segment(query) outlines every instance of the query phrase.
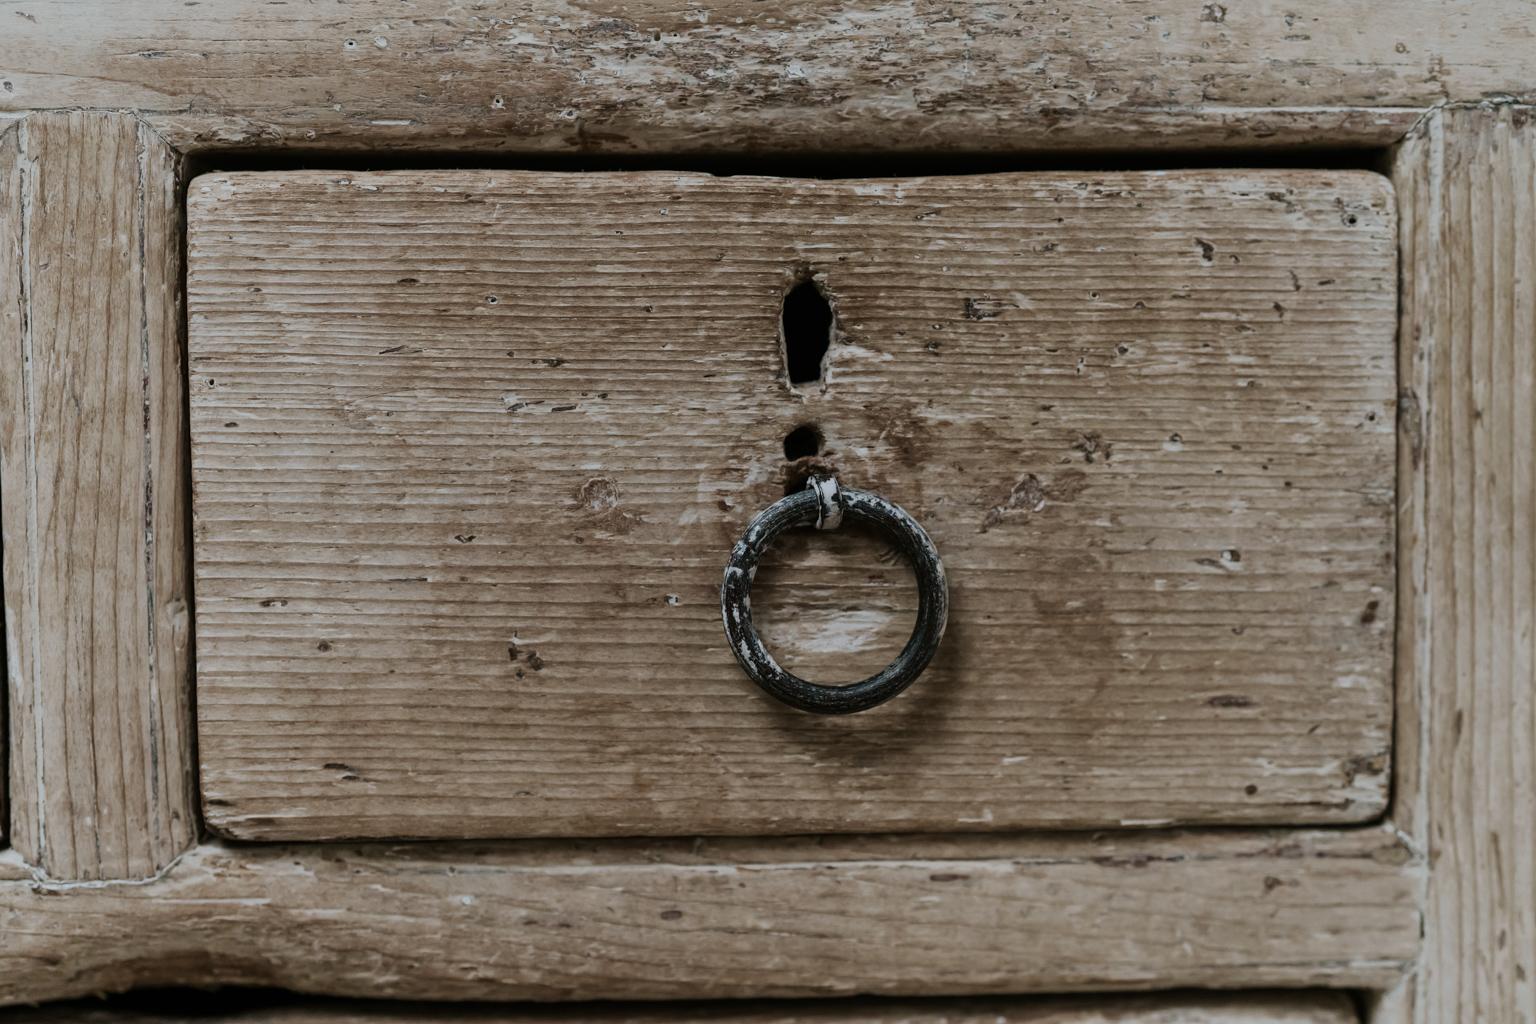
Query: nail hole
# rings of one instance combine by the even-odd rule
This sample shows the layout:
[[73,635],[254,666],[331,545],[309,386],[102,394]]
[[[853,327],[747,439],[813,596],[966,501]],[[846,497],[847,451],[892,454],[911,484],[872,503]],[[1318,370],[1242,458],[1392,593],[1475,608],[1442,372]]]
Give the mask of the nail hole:
[[804,276],[784,297],[781,316],[781,335],[789,381],[792,386],[813,383],[821,380],[826,356],[831,341],[835,318],[829,302],[814,280]]
[[821,454],[824,438],[819,428],[813,424],[804,424],[790,431],[784,439],[783,448],[787,464],[784,468],[785,494],[789,495],[804,489],[811,474],[819,468],[819,462],[802,462],[801,460],[814,459]]
[[814,424],[806,424],[795,428],[786,435],[783,445],[786,460],[791,461],[819,454],[824,439],[819,429]]

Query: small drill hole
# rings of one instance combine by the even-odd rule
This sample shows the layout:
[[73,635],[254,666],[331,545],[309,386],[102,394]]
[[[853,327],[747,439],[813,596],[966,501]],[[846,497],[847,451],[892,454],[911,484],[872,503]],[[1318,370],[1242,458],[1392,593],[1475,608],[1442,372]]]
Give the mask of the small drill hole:
[[789,462],[804,458],[820,454],[823,437],[818,428],[810,423],[794,428],[786,437],[783,444],[785,457]]
[[790,385],[799,385],[817,382],[822,378],[823,365],[833,334],[834,315],[828,300],[813,280],[807,278],[800,281],[784,298],[781,317],[781,331]]
[[813,469],[810,464],[796,465],[798,460],[816,457],[821,454],[824,438],[819,428],[812,424],[804,424],[789,432],[783,442],[784,454],[789,465],[785,467],[785,495],[804,489]]

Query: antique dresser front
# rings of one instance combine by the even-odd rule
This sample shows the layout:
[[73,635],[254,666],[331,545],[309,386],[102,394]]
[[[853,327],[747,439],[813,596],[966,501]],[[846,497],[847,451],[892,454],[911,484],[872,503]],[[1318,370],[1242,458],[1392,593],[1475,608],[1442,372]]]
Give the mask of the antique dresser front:
[[[506,10],[375,1],[304,10],[232,0],[116,12],[50,0],[13,12],[0,126],[0,458],[8,701],[0,888],[0,1004],[179,986],[267,988],[261,1021],[591,1021],[1392,1024],[1531,1019],[1536,906],[1531,890],[1533,424],[1536,161],[1518,19],[1499,6],[1475,27],[1365,4],[1346,42],[1310,14],[1212,5],[1066,9],[728,4],[635,12],[599,3]],[[0,1020],[170,1020],[169,1002],[46,1007]]]

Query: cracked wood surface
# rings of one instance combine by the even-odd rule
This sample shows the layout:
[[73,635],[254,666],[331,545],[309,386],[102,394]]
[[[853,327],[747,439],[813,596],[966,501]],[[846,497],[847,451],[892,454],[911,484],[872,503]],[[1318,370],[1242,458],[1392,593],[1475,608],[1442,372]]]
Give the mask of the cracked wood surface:
[[58,878],[123,878],[151,875],[191,842],[195,825],[189,773],[188,636],[180,349],[179,209],[174,154],[131,115],[73,113],[33,115],[8,131],[0,162],[0,264],[11,270],[0,281],[0,462],[11,749],[12,844],[29,861]]
[[1407,142],[1398,158],[1404,214],[1405,287],[1401,375],[1405,392],[1401,472],[1405,499],[1402,542],[1403,602],[1398,645],[1403,793],[1394,813],[1432,860],[1423,956],[1412,995],[1418,1022],[1536,1020],[1536,693],[1536,362],[1536,112],[1531,107],[1447,110]]
[[499,844],[199,847],[152,883],[89,886],[0,881],[0,1002],[33,1001],[174,984],[277,986],[303,992],[373,997],[440,999],[714,998],[852,994],[929,995],[1181,987],[1384,987],[1400,977],[1416,952],[1420,922],[1414,896],[1423,870],[1389,829],[986,837],[503,843]]
[[[1368,172],[1261,171],[998,176],[842,182],[656,174],[554,175],[493,172],[207,175],[191,185],[189,284],[201,781],[210,823],[242,839],[965,830],[1052,826],[1363,821],[1384,809],[1391,712],[1395,239],[1390,186]],[[751,687],[724,647],[716,596],[726,555],[749,515],[784,493],[784,434],[810,420],[825,434],[822,464],[914,511],[944,553],[953,595],[949,634],[926,676],[893,704],[842,720],[791,713]],[[808,679],[857,678],[889,661],[912,623],[910,574],[868,539],[826,534],[785,540],[753,599],[771,647]],[[795,274],[820,279],[841,318],[822,388],[786,389],[779,350],[779,302]]]
[[0,6],[0,111],[79,106],[140,109],[173,144],[185,150],[253,148],[464,149],[562,153],[1073,149],[1387,144],[1402,136],[1424,109],[1440,102],[1536,93],[1529,54],[1536,41],[1528,3],[1352,0],[1323,4],[1084,0],[1068,5],[993,2],[830,4],[815,0],[629,3],[556,0],[491,5],[395,0],[286,4],[249,0],[140,0],[104,11],[99,0],[12,0]]
[[86,1002],[0,1013],[0,1024],[179,1024],[196,1021],[206,1024],[549,1024],[796,1024],[835,1024],[858,1021],[867,1024],[1354,1024],[1359,1020],[1346,996],[1339,993],[1313,992],[1198,994],[1030,999],[833,1000],[722,1002],[653,1006],[639,1005],[527,1006],[505,1007],[329,1001],[207,1012],[104,1007]]

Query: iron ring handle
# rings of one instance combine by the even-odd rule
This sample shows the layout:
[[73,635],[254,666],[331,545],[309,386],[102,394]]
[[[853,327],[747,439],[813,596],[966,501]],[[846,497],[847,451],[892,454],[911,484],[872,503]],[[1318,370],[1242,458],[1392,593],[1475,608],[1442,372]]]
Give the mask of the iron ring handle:
[[[806,488],[774,503],[753,518],[731,552],[721,591],[722,620],[732,652],[747,675],[760,687],[781,702],[803,711],[833,716],[868,710],[899,695],[924,671],[939,647],[947,621],[948,593],[944,567],[932,540],[917,522],[900,507],[870,492],[840,488],[833,477],[812,477]],[[829,686],[809,682],[783,669],[767,650],[752,623],[750,592],[761,557],[779,535],[790,528],[814,525],[821,529],[834,529],[849,519],[867,524],[887,535],[911,564],[918,583],[918,608],[915,629],[897,658],[879,673],[849,686]]]

